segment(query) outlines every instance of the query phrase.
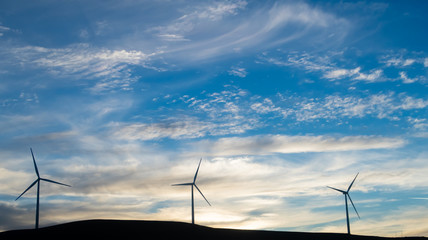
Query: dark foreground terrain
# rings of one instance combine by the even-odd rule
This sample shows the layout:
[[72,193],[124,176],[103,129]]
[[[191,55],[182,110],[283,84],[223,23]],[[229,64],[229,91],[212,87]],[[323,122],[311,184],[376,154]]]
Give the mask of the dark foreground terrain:
[[180,239],[189,240],[196,239],[200,240],[211,239],[225,240],[230,239],[236,240],[240,239],[251,240],[256,239],[260,240],[277,239],[288,240],[286,239],[313,240],[329,240],[344,239],[367,240],[375,239],[378,240],[401,239],[414,240],[428,240],[428,238],[421,237],[397,238],[388,238],[368,236],[364,236],[329,233],[312,233],[290,232],[268,231],[244,230],[220,229],[201,226],[178,222],[150,221],[116,220],[87,220],[62,224],[38,229],[18,230],[9,231],[0,233],[0,240],[15,239],[41,239],[45,240],[52,239],[73,239],[77,240],[90,239],[117,239],[121,240],[128,239]]

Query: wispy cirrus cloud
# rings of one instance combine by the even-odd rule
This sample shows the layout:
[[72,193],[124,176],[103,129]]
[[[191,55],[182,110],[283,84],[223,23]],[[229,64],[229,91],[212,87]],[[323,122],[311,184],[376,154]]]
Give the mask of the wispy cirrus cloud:
[[23,91],[19,93],[19,96],[11,97],[13,98],[1,99],[0,102],[0,106],[4,107],[8,107],[13,106],[20,104],[25,104],[23,105],[30,104],[35,103],[35,104],[39,103],[39,98],[37,94],[35,93],[28,93]]
[[[269,4],[261,8],[253,4],[240,0],[198,4],[194,7],[183,10],[184,14],[164,25],[154,27],[147,31],[165,42],[165,52],[168,57],[179,58],[184,54],[186,61],[211,59],[219,56],[233,54],[237,52],[248,51],[255,52],[295,41],[304,37],[319,39],[324,39],[334,32],[336,36],[335,40],[340,41],[342,35],[346,35],[349,23],[344,19],[304,3],[279,3]],[[245,13],[245,20],[240,16]],[[259,44],[265,46],[260,49]],[[213,24],[219,27],[212,28]]]
[[179,112],[186,112],[187,114],[180,114],[180,116],[168,117],[161,119],[157,119],[155,123],[137,122],[124,123],[118,122],[111,125],[114,129],[114,135],[120,139],[135,140],[147,140],[167,138],[174,139],[185,139],[202,138],[208,136],[215,136],[241,134],[259,127],[260,123],[257,116],[248,113],[249,96],[247,91],[238,87],[227,85],[223,91],[217,92],[205,92],[199,96],[184,95],[171,101],[170,97],[155,100],[157,101],[168,101],[176,110],[180,109]]
[[244,9],[248,2],[241,0],[233,1],[220,1],[212,3],[204,4],[196,4],[193,10],[188,10],[185,14],[174,20],[168,25],[154,27],[148,30],[148,32],[153,32],[156,36],[162,40],[172,42],[190,41],[191,40],[185,36],[188,35],[193,35],[192,32],[208,21],[209,22],[214,22],[219,21],[223,18],[229,15],[236,15],[239,11]]
[[424,136],[427,137],[428,135],[428,131],[427,133],[428,127],[428,119],[424,118],[420,118],[408,117],[407,120],[409,123],[413,125],[413,127],[419,131],[417,134],[420,136]]
[[370,73],[362,73],[361,71],[361,67],[356,67],[358,68],[350,69],[342,69],[338,68],[326,71],[323,77],[327,79],[334,80],[340,79],[349,78],[353,80],[357,80],[369,82],[374,82],[383,81],[382,76],[383,70],[379,69],[372,70]]
[[263,136],[239,137],[223,138],[213,141],[208,140],[199,142],[196,147],[202,149],[207,154],[217,156],[242,155],[261,155],[277,153],[291,153],[314,152],[349,151],[358,150],[393,148],[402,147],[405,143],[404,139],[396,138],[388,138],[376,136],[354,136],[338,138],[327,136],[298,136],[276,135],[261,135]]
[[245,124],[240,121],[232,121],[228,122],[218,121],[203,121],[188,117],[188,120],[178,119],[166,119],[158,123],[130,123],[126,124],[122,123],[112,124],[112,126],[116,125],[113,135],[119,139],[130,140],[153,140],[165,138],[174,139],[186,139],[201,138],[207,136],[211,136],[235,134],[243,133],[246,131],[255,128],[250,124]]
[[319,119],[335,119],[339,120],[357,118],[369,118],[374,117],[380,119],[399,120],[403,111],[422,110],[428,106],[428,100],[423,98],[417,98],[403,94],[397,94],[393,92],[381,93],[364,96],[356,96],[350,95],[346,96],[336,95],[328,95],[322,98],[315,99],[311,98],[279,95],[279,99],[274,102],[270,98],[266,98],[262,101],[257,101],[251,105],[252,109],[261,114],[274,114],[282,118],[294,119],[300,122],[310,122]]
[[427,80],[426,76],[418,74],[416,70],[420,70],[427,67],[427,60],[428,58],[421,53],[409,52],[405,50],[401,50],[401,51],[389,53],[380,57],[380,63],[384,64],[386,68],[396,68],[398,71],[398,75],[397,79],[401,80],[404,84],[419,83],[426,84]]
[[228,15],[234,15],[238,14],[238,12],[244,9],[248,3],[244,0],[234,0],[232,1],[218,2],[214,2],[213,5],[207,7],[203,7],[202,9],[196,11],[197,16],[202,19],[207,18],[211,20],[219,20]]
[[[401,54],[400,57],[395,57],[390,55],[384,56],[378,60],[379,66],[367,68],[369,69],[365,71],[363,66],[355,66],[355,62],[351,64],[354,67],[343,67],[350,64],[348,63],[344,62],[343,56],[344,52],[331,52],[322,56],[314,55],[304,52],[287,52],[279,51],[273,54],[265,53],[260,55],[259,59],[259,63],[267,63],[284,67],[291,67],[304,69],[309,72],[313,72],[320,73],[322,78],[329,80],[340,80],[344,79],[354,81],[360,81],[370,83],[401,80],[406,84],[418,82],[422,82],[426,80],[425,76],[417,76],[412,78],[408,77],[407,67],[418,64],[419,67],[424,64],[426,58],[419,56],[412,58],[404,58]],[[385,74],[385,69],[390,68],[390,66],[399,70],[399,76],[389,76]],[[280,56],[277,55],[279,52]]]
[[236,76],[241,78],[245,78],[246,77],[248,73],[245,68],[236,66],[234,66],[228,71],[229,75]]
[[403,83],[407,84],[414,83],[418,81],[426,79],[423,77],[414,77],[412,78],[408,76],[406,72],[402,71],[400,72],[399,73],[401,80],[402,78]]
[[260,114],[274,113],[278,113],[282,115],[283,115],[284,118],[287,117],[288,113],[288,111],[279,107],[275,106],[271,99],[267,98],[266,98],[262,100],[264,101],[258,102],[254,102],[256,103],[251,104],[251,109],[255,111]]
[[1,25],[1,21],[0,23],[0,36],[1,38],[4,34],[4,33],[9,31],[12,30],[8,27]]
[[195,110],[204,112],[208,114],[212,118],[220,117],[232,119],[241,119],[244,112],[241,108],[245,107],[244,102],[248,97],[249,93],[245,90],[241,88],[234,86],[226,85],[225,87],[226,89],[220,92],[206,93],[204,97],[194,97],[187,95],[182,96],[180,99],[185,103],[191,108]]
[[[13,57],[22,65],[28,66],[33,69],[37,68],[48,72],[52,75],[80,79],[96,80],[88,88],[95,92],[133,89],[133,84],[143,77],[135,73],[134,68],[140,67],[159,71],[163,71],[178,64],[182,64],[187,62],[200,63],[199,60],[213,59],[221,55],[233,54],[237,52],[250,50],[254,52],[265,50],[255,46],[262,45],[268,48],[297,40],[303,36],[311,35],[309,29],[317,29],[317,39],[339,29],[345,29],[348,24],[346,20],[304,3],[281,3],[269,4],[262,8],[256,8],[245,1],[238,0],[234,1],[220,1],[196,4],[192,7],[181,8],[181,17],[174,19],[163,19],[164,24],[141,31],[140,38],[151,39],[145,48],[141,48],[141,44],[133,44],[131,49],[102,47],[94,47],[88,44],[77,43],[68,45],[62,48],[43,47],[30,45],[22,47],[13,46],[9,49],[2,49],[5,54]],[[242,68],[232,68],[229,73],[236,76],[242,77],[247,75],[247,71]],[[113,28],[110,20],[97,21],[93,25]],[[242,18],[239,14],[245,14],[252,17]],[[302,26],[304,30],[300,30],[294,26]],[[278,41],[278,36],[283,36]],[[346,34],[345,30],[340,34]],[[124,39],[125,43],[130,40]]]
[[311,98],[292,95],[286,95],[279,93],[275,96],[262,98],[243,89],[227,85],[223,91],[210,93],[204,92],[199,96],[193,96],[185,95],[173,101],[169,98],[165,99],[158,99],[158,101],[170,101],[169,105],[178,111],[183,113],[191,109],[191,113],[183,114],[179,117],[170,117],[158,119],[154,122],[123,122],[112,123],[111,127],[115,128],[113,135],[121,139],[132,140],[175,139],[199,139],[211,136],[226,136],[240,134],[272,125],[276,126],[275,122],[279,119],[293,125],[297,124],[324,121],[340,125],[352,119],[365,120],[376,119],[388,122],[395,122],[399,121],[414,127],[423,125],[402,116],[418,111],[424,111],[428,105],[428,100],[394,92],[370,94],[365,96],[347,95],[328,95],[321,98]]
[[58,76],[62,78],[70,78],[76,81],[94,80],[95,83],[89,88],[95,92],[111,91],[116,89],[127,90],[132,89],[132,84],[138,80],[139,76],[134,75],[131,69],[134,66],[153,69],[159,71],[163,71],[159,68],[155,68],[150,65],[150,58],[161,52],[156,52],[148,54],[135,50],[113,50],[102,48],[100,49],[91,47],[86,44],[79,44],[61,48],[51,48],[32,46],[20,47],[16,47],[10,50],[10,54],[21,64],[43,69],[52,75]]
[[279,66],[283,66],[292,67],[302,68],[310,72],[320,72],[322,77],[322,78],[330,80],[348,79],[356,81],[375,82],[380,82],[385,81],[382,69],[372,69],[367,73],[362,71],[362,67],[360,66],[353,68],[348,68],[338,67],[334,59],[337,55],[341,55],[343,53],[336,53],[332,52],[330,56],[328,55],[320,57],[321,56],[313,56],[307,53],[295,53],[285,54],[285,57],[273,57],[266,54],[262,55],[260,59],[265,62]]
[[409,52],[406,50],[399,50],[401,51],[394,52],[390,51],[390,53],[380,56],[379,61],[384,64],[385,64],[386,67],[391,67],[406,68],[416,64],[420,64],[425,66],[426,57],[422,55],[424,53]]

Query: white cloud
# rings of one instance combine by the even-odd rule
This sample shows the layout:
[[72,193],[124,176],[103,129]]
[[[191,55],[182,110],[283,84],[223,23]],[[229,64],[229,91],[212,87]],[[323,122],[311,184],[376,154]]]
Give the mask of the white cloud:
[[231,67],[231,69],[227,72],[231,75],[243,78],[245,78],[247,75],[248,74],[245,68],[239,67]]
[[416,118],[408,117],[408,122],[412,124],[414,128],[420,131],[423,131],[428,130],[428,120],[425,118]]
[[130,141],[139,140],[150,140],[166,138],[175,139],[186,139],[201,138],[207,136],[213,136],[235,134],[243,133],[255,127],[256,123],[243,122],[240,120],[235,120],[227,119],[230,121],[226,121],[222,118],[217,121],[211,120],[205,120],[205,121],[189,118],[187,120],[177,119],[167,119],[160,123],[155,123],[149,124],[143,123],[121,124],[117,123],[113,124],[115,129],[113,134],[116,138]]
[[407,59],[403,62],[403,66],[407,66],[411,65],[417,61],[414,59]]
[[[178,118],[174,117],[166,118],[154,123],[116,123],[110,126],[114,128],[114,136],[120,139],[133,140],[147,140],[167,138],[174,139],[188,139],[203,138],[207,136],[216,136],[245,133],[249,130],[259,128],[267,124],[272,124],[273,119],[281,119],[299,122],[311,122],[321,120],[335,120],[340,123],[356,118],[375,118],[396,121],[400,119],[404,111],[410,111],[427,108],[428,100],[421,98],[416,98],[403,94],[397,95],[392,92],[369,95],[365,97],[329,95],[324,98],[303,98],[294,96],[287,98],[283,96],[277,102],[269,98],[260,99],[239,88],[234,88],[229,86],[228,90],[212,93],[204,93],[204,98],[182,96],[181,101],[191,108],[194,114],[185,115]],[[166,100],[157,97],[157,101]],[[263,117],[270,114],[269,118]],[[172,104],[178,104],[174,100]]]
[[343,78],[350,77],[359,73],[361,68],[359,67],[358,67],[354,69],[334,69],[325,73],[323,76],[324,78],[333,79],[338,79]]
[[299,99],[293,100],[298,103],[292,108],[284,108],[280,110],[286,112],[288,117],[295,117],[297,121],[312,121],[316,119],[330,119],[357,118],[373,116],[382,119],[393,119],[400,115],[400,112],[425,108],[427,105],[427,100],[420,98],[414,98],[409,96],[403,95],[398,96],[391,92],[387,94],[382,93],[370,95],[366,97],[346,96],[331,95],[327,96],[323,99]]
[[9,27],[1,26],[0,24],[0,31],[5,31],[3,32],[8,31],[11,29]]
[[[409,113],[428,107],[428,99],[414,97],[404,94],[397,94],[393,92],[372,94],[368,94],[365,96],[343,95],[328,95],[318,98],[311,98],[301,97],[294,95],[284,95],[278,93],[277,98],[262,98],[256,95],[252,95],[247,91],[229,86],[227,90],[213,93],[204,93],[205,96],[199,97],[184,96],[180,99],[199,116],[195,119],[219,126],[246,126],[241,132],[245,129],[251,129],[258,128],[267,124],[276,124],[273,122],[279,118],[297,123],[302,122],[312,122],[322,120],[335,120],[337,124],[344,123],[350,119],[373,118],[395,121],[400,120],[404,113]],[[211,129],[221,129],[218,126]],[[200,114],[204,114],[202,118]],[[269,115],[268,119],[265,115]]]
[[419,63],[424,61],[422,59],[418,59],[410,58],[405,59],[403,55],[405,54],[403,53],[402,52],[400,56],[390,56],[388,55],[384,57],[383,58],[382,62],[384,62],[387,67],[393,66],[395,67],[399,67],[401,68],[409,66],[415,63]]
[[215,128],[212,124],[200,122],[195,120],[184,121],[182,120],[176,120],[169,123],[158,123],[150,124],[138,123],[130,124],[123,126],[119,127],[119,130],[115,131],[114,136],[119,139],[134,140],[148,140],[164,138],[179,139],[192,138],[196,138],[204,136]]
[[12,30],[8,27],[4,26],[1,25],[1,21],[0,23],[0,37],[4,36],[4,33],[9,31]]
[[[423,53],[419,53],[413,52],[410,53],[405,50],[403,50],[396,53],[392,53],[381,57],[380,62],[384,64],[387,67],[393,67],[399,70],[399,75],[398,79],[401,79],[403,83],[408,84],[417,82],[424,83],[426,82],[426,76],[422,75],[417,75],[413,77],[408,77],[409,70],[414,72],[415,68],[422,72],[421,66],[427,67],[428,66],[427,62],[427,58],[423,56]],[[398,78],[396,77],[390,79],[396,80]]]
[[58,49],[30,46],[18,48],[12,50],[14,56],[22,63],[29,64],[33,64],[48,71],[52,74],[63,77],[71,77],[75,79],[82,80],[90,79],[93,80],[98,80],[92,90],[97,91],[113,90],[116,89],[128,90],[132,89],[132,83],[138,80],[128,68],[131,64],[147,68],[153,68],[147,64],[150,58],[159,53],[146,54],[140,51],[133,50],[129,51],[125,50],[94,49],[88,45],[80,44]]
[[280,4],[276,3],[269,11],[269,21],[264,28],[267,31],[277,28],[279,26],[291,23],[296,23],[311,26],[328,27],[332,24],[335,24],[340,21],[345,21],[336,17],[328,13],[318,10],[320,9],[312,8],[306,4]]
[[400,138],[388,138],[376,136],[355,136],[338,138],[327,136],[298,136],[276,135],[259,135],[261,136],[243,137],[239,137],[221,138],[215,141],[202,141],[196,144],[197,148],[213,156],[246,155],[267,155],[275,153],[291,153],[314,152],[349,151],[358,150],[392,148],[402,147],[406,142]]
[[184,96],[180,99],[186,103],[192,108],[196,110],[206,112],[211,118],[215,118],[224,117],[231,119],[238,119],[242,118],[242,114],[244,113],[241,108],[245,107],[242,99],[247,96],[248,92],[238,87],[230,86],[224,86],[228,89],[220,92],[209,93],[199,99],[194,97]]
[[285,117],[286,117],[286,113],[280,108],[275,106],[272,101],[268,98],[266,98],[262,101],[264,102],[258,102],[254,103],[250,106],[252,110],[253,110],[260,114],[265,114],[275,112],[283,112],[284,116]]
[[405,109],[403,110],[414,109],[423,109],[427,107],[428,105],[428,100],[426,100],[418,98],[414,98],[409,96],[405,96],[402,101],[401,105],[398,106],[399,109]]
[[402,60],[400,59],[394,58],[390,58],[392,59],[389,59],[385,61],[387,67],[388,66],[397,66],[402,65]]
[[426,68],[428,65],[426,64],[427,58],[423,56],[423,53],[419,52],[409,52],[406,50],[400,50],[402,51],[394,52],[385,55],[380,58],[380,62],[384,64],[385,64],[386,67],[395,67],[401,69],[409,69],[410,66],[415,67],[417,66],[411,66],[413,65],[420,65],[418,64],[424,65]]
[[[246,8],[247,3],[243,1],[217,1],[207,4],[203,3],[194,7],[182,10],[181,16],[163,25],[151,28],[147,32],[166,41],[165,51],[166,55],[194,62],[200,60],[213,58],[222,55],[248,51],[255,52],[301,39],[305,36],[311,38],[324,39],[333,32],[337,36],[336,40],[341,42],[341,36],[346,35],[349,24],[346,20],[304,3],[276,3],[260,8]],[[264,46],[261,50],[259,46]],[[309,31],[313,29],[318,31]],[[242,18],[242,14],[246,15]]]
[[159,34],[158,37],[165,41],[190,41],[190,40],[185,38],[183,35],[175,34]]
[[415,83],[413,82],[419,81],[419,78],[415,77],[417,78],[409,78],[406,73],[407,72],[402,71],[400,73],[399,71],[400,78],[404,81],[402,82],[407,84],[411,83]]
[[[388,55],[380,58],[379,63],[385,64],[383,66],[379,66],[366,70],[362,70],[364,66],[350,67],[342,67],[343,63],[349,64],[350,63],[344,60],[344,52],[326,52],[323,56],[313,55],[303,52],[298,52],[294,51],[289,52],[281,50],[278,50],[272,53],[266,52],[259,57],[258,63],[268,63],[283,67],[291,67],[302,68],[309,72],[319,72],[323,78],[331,80],[346,79],[357,81],[362,81],[370,83],[389,81],[396,81],[400,78],[405,83],[426,82],[426,77],[422,75],[417,75],[413,78],[409,77],[407,71],[402,71],[402,69],[415,69],[420,68],[422,64],[426,67],[425,60],[427,58],[421,57],[421,54],[413,54],[412,57],[405,58],[401,52],[399,57],[395,57]],[[399,78],[397,76],[393,76],[387,71],[383,71],[388,67],[393,67],[399,70]]]
[[409,66],[416,62],[416,60],[414,59],[409,59],[395,58],[391,58],[385,61],[386,65],[386,66],[390,66],[403,67]]
[[323,76],[324,78],[331,79],[338,79],[349,78],[352,80],[360,80],[369,82],[373,82],[382,81],[383,79],[381,78],[383,71],[384,70],[379,69],[375,69],[370,72],[369,74],[363,73],[361,71],[361,67],[358,67],[354,69],[335,69],[327,71]]
[[237,0],[238,1],[215,2],[208,5],[198,6],[193,10],[172,21],[169,25],[155,27],[149,30],[149,32],[157,32],[157,36],[163,40],[173,42],[190,41],[190,39],[186,38],[186,35],[191,32],[200,25],[203,25],[203,20],[216,21],[220,21],[224,17],[230,15],[235,15],[247,5],[247,1]]
[[358,73],[358,75],[353,79],[358,80],[362,80],[370,82],[373,82],[380,81],[381,75],[382,77],[383,70],[379,69],[375,70],[372,70],[371,73],[367,74],[362,73]]
[[353,80],[363,81],[370,82],[375,82],[384,81],[386,80],[382,77],[383,73],[383,69],[373,69],[368,73],[361,72],[361,67],[359,66],[355,68],[343,68],[337,67],[335,62],[333,61],[336,56],[340,56],[344,53],[340,52],[331,52],[324,56],[312,56],[309,54],[304,52],[302,53],[282,53],[286,55],[285,59],[277,57],[272,57],[266,56],[269,54],[264,54],[260,59],[266,62],[280,66],[288,66],[302,68],[310,72],[318,72],[322,73],[322,77],[328,79],[332,80],[343,79],[347,78]]
[[[133,46],[126,49],[121,48],[109,49],[103,48],[94,49],[90,46],[75,45],[60,49],[53,49],[32,47],[20,50],[20,56],[25,55],[33,60],[40,59],[37,63],[41,66],[55,68],[50,70],[61,73],[64,68],[66,73],[70,73],[74,69],[93,74],[93,72],[77,64],[80,57],[83,61],[82,66],[90,58],[91,69],[98,69],[101,74],[107,71],[101,69],[107,65],[115,73],[121,72],[121,77],[128,80],[123,89],[130,89],[129,85],[136,80],[129,76],[128,68],[120,68],[125,64],[134,64],[157,70],[163,70],[150,64],[155,62],[159,64],[168,62],[168,66],[189,63],[199,63],[200,60],[209,59],[223,55],[236,53],[237,49],[241,52],[258,52],[270,47],[274,47],[300,39],[306,36],[310,38],[323,39],[332,33],[342,36],[346,35],[349,24],[346,20],[308,4],[287,2],[274,4],[270,3],[261,8],[247,8],[247,2],[243,0],[232,0],[230,1],[200,2],[185,6],[177,2],[177,10],[170,10],[175,14],[165,14],[160,20],[158,26],[144,25],[144,30],[124,36],[115,36],[105,41],[114,41],[113,45],[122,39],[126,46]],[[94,35],[108,35],[116,28],[114,21],[110,19],[101,19],[92,23]],[[115,62],[111,59],[104,59],[98,64],[94,63],[99,54],[114,54],[123,50],[129,55],[140,58],[139,60],[119,59]],[[100,89],[118,87],[118,81],[106,81],[96,87]],[[79,30],[80,37],[84,39],[88,38],[88,28]],[[22,51],[30,51],[26,55]],[[67,60],[74,61],[65,64]],[[120,33],[126,30],[120,29]],[[137,24],[136,28],[142,26]],[[309,31],[313,29],[318,31]]]
[[23,91],[17,96],[18,97],[5,99],[1,101],[1,106],[5,107],[8,106],[15,106],[19,104],[38,104],[39,102],[39,98],[37,94],[35,93],[31,93],[23,92]]
[[332,62],[331,58],[335,56],[340,56],[344,53],[340,52],[330,52],[323,56],[319,56],[311,55],[305,52],[302,53],[298,52],[293,52],[291,53],[284,53],[287,57],[286,64],[290,66],[301,67],[309,71],[324,71],[324,72],[332,70],[337,67],[332,63]]
[[242,10],[246,7],[247,3],[246,1],[242,0],[233,0],[235,1],[218,2],[214,2],[214,4],[196,11],[195,13],[198,17],[202,19],[207,18],[213,21],[221,20],[224,16],[231,15],[235,15],[239,12],[238,11]]
[[[185,103],[185,108],[178,111],[189,112],[178,117],[161,118],[158,122],[152,123],[139,122],[127,123],[116,123],[111,126],[115,129],[115,136],[122,139],[135,140],[146,140],[167,138],[176,139],[184,139],[199,138],[209,136],[217,136],[233,134],[240,134],[259,127],[260,123],[256,114],[251,110],[249,93],[245,90],[234,86],[227,85],[223,91],[210,93],[204,91],[201,96],[193,97],[186,94],[178,99],[170,99],[171,97],[156,98],[152,101],[166,101],[177,109],[180,104]],[[252,106],[255,110],[256,105]],[[266,99],[265,103],[270,100]],[[259,106],[261,111],[262,106]]]

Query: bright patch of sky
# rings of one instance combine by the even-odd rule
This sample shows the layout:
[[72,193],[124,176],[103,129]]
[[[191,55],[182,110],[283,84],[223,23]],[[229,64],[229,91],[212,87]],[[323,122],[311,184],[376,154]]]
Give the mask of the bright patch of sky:
[[427,19],[428,3],[421,1],[253,1],[248,0],[210,1],[17,1],[0,2],[0,195],[0,230],[33,227],[35,207],[35,189],[31,190],[18,201],[13,200],[35,180],[29,147],[33,148],[42,175],[74,186],[70,189],[42,184],[40,226],[89,218],[144,219],[190,221],[190,193],[184,189],[170,187],[173,183],[190,181],[201,156],[203,160],[198,178],[200,188],[213,206],[207,206],[202,197],[196,196],[196,223],[214,227],[331,232],[346,232],[343,196],[324,186],[346,188],[356,173],[360,173],[352,189],[351,196],[361,216],[359,221],[351,211],[351,231],[356,234],[393,236],[428,235],[427,223],[428,171],[427,139],[428,135],[427,92],[428,78]]

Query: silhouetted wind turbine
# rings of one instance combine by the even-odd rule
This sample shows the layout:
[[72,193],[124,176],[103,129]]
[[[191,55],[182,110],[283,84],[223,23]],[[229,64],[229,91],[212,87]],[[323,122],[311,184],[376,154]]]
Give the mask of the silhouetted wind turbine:
[[348,197],[359,219],[360,217],[352,200],[349,194],[349,192],[359,173],[357,173],[357,174],[349,186],[347,190],[347,191],[342,190],[328,186],[327,187],[340,192],[345,196],[346,215],[347,225],[348,234],[350,234],[350,225],[349,220],[348,207],[348,203],[347,201]]
[[39,225],[39,204],[40,186],[40,182],[43,181],[44,181],[57,184],[66,186],[71,187],[70,185],[65,184],[48,179],[45,178],[41,178],[38,170],[34,155],[32,149],[30,148],[31,153],[37,178],[20,196],[15,199],[15,201],[17,200],[23,195],[31,188],[37,183],[37,193],[36,212],[35,228],[38,229]]
[[194,224],[194,198],[193,187],[195,187],[199,192],[205,200],[209,205],[210,207],[211,205],[207,199],[205,197],[199,188],[197,187],[196,182],[197,177],[200,165],[201,165],[202,158],[201,158],[197,169],[194,177],[193,182],[190,183],[174,184],[171,186],[191,186],[191,204],[192,210],[191,208],[192,218],[192,224]]

